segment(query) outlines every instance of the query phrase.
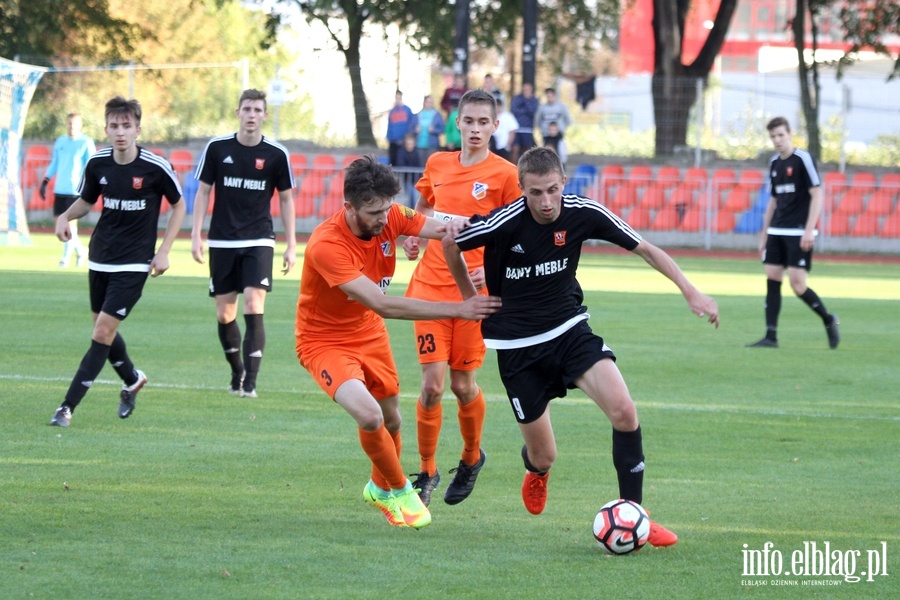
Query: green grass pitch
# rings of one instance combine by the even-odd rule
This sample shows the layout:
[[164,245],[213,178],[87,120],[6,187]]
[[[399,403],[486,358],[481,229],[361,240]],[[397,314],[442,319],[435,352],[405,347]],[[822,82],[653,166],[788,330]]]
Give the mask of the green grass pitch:
[[[503,393],[492,352],[478,376],[489,402],[483,441],[488,459],[472,497],[452,508],[440,499],[461,448],[453,400],[446,399],[438,462],[445,479],[432,502],[433,524],[420,531],[392,527],[361,499],[369,468],[350,417],[323,395],[293,355],[293,320],[300,268],[277,280],[266,306],[267,347],[256,400],[234,398],[225,392],[229,374],[216,338],[213,302],[207,297],[206,268],[191,261],[188,239],[176,242],[170,273],[148,282],[138,307],[121,328],[133,360],[150,378],[130,419],[116,417],[119,383],[108,364],[66,430],[47,426],[90,340],[86,271],[56,269],[61,244],[39,233],[29,248],[0,247],[0,297],[3,307],[0,364],[0,598],[414,598],[565,599],[588,598],[900,598],[900,501],[900,362],[900,267],[896,263],[840,262],[819,256],[809,282],[841,320],[842,346],[831,352],[821,322],[785,287],[779,350],[743,348],[763,333],[764,274],[758,260],[682,257],[677,260],[696,284],[719,301],[723,325],[718,331],[690,313],[674,286],[629,253],[586,253],[579,272],[594,328],[614,349],[641,416],[647,460],[644,504],[656,519],[680,534],[678,546],[619,557],[604,556],[591,538],[591,522],[599,506],[617,496],[609,426],[599,409],[578,392],[550,404],[559,450],[544,514],[532,517],[521,504],[521,438]],[[404,469],[417,471],[414,406],[419,382],[410,322],[389,323],[402,386]],[[872,556],[886,561],[875,576],[851,584],[844,576],[783,575],[792,569],[792,557],[812,543],[840,552],[839,567],[865,571]],[[771,541],[767,565],[782,557],[781,576],[746,576],[745,561]],[[401,260],[391,293],[401,293],[412,267]]]

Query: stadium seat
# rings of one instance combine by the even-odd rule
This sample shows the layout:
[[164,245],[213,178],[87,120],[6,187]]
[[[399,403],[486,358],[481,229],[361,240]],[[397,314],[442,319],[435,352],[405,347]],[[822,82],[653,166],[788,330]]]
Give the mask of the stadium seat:
[[653,175],[651,167],[644,165],[635,165],[630,168],[625,181],[630,185],[636,189],[641,189],[649,185],[652,181],[652,177]]
[[161,148],[155,147],[153,148],[148,148],[149,151],[159,156],[165,157],[165,151]]
[[325,219],[337,212],[343,207],[343,194],[337,194],[330,190],[321,201],[315,215],[321,219]]
[[728,194],[722,206],[722,209],[734,212],[741,212],[752,208],[753,200],[749,191],[743,188],[735,187]]
[[691,167],[686,170],[682,185],[688,186],[692,188],[697,189],[704,187],[708,183],[709,177],[707,170],[702,167]]
[[309,164],[309,159],[305,154],[299,153],[290,153],[289,158],[290,166],[294,177],[297,178],[304,176],[307,172]]
[[45,198],[40,198],[39,186],[33,187],[28,203],[27,208],[28,211],[41,210],[51,210],[53,207],[53,193],[55,182],[55,175],[48,184]]
[[831,171],[825,173],[822,178],[824,191],[827,196],[836,196],[846,191],[847,181],[846,173]]
[[614,212],[621,215],[624,211],[633,207],[638,204],[636,191],[633,187],[625,185],[617,188],[613,193],[612,199],[607,206]]
[[640,198],[639,205],[643,208],[649,210],[655,210],[662,209],[666,203],[666,198],[665,187],[654,184],[645,188]]
[[599,174],[595,165],[591,164],[581,164],[576,166],[572,174],[568,177],[564,192],[577,195],[595,197],[596,180]]
[[856,237],[875,237],[878,235],[879,219],[877,216],[871,215],[865,213],[856,217],[849,235]]
[[321,196],[323,196],[326,190],[326,182],[324,177],[319,172],[313,172],[304,177],[295,194],[296,197],[301,205],[305,205],[307,202],[316,207]]
[[736,225],[736,213],[726,209],[720,209],[716,214],[714,218],[713,231],[717,233],[727,233],[733,231]]
[[891,213],[894,208],[895,197],[897,193],[885,188],[881,188],[871,195],[865,207],[864,214],[869,214],[880,217],[886,216]]
[[334,155],[327,153],[323,154],[318,154],[314,156],[311,167],[317,170],[323,170],[334,171],[337,167],[337,161]]
[[667,165],[659,168],[654,179],[656,185],[661,186],[667,189],[676,186],[682,179],[680,170],[676,167]]
[[688,184],[681,184],[672,191],[666,204],[675,208],[683,212],[696,204],[695,199],[695,188],[694,188]]
[[21,184],[24,188],[28,188],[39,185],[43,178],[43,174],[51,161],[51,147],[43,144],[33,144],[26,149],[23,164],[23,168],[21,176]]
[[759,189],[765,185],[765,177],[762,172],[754,169],[749,169],[741,172],[738,178],[738,186],[752,193],[756,193]]
[[896,209],[884,220],[879,235],[885,238],[900,238],[900,210]]
[[685,212],[678,229],[678,230],[689,232],[698,232],[702,230],[705,219],[705,211],[698,208],[693,208]]
[[171,152],[168,159],[176,173],[181,177],[193,170],[195,166],[193,154],[190,150],[184,149],[176,149]]
[[883,175],[879,181],[879,189],[887,189],[896,194],[900,192],[900,172],[891,172]]
[[713,187],[717,189],[721,193],[729,190],[737,184],[737,177],[735,171],[729,168],[720,168],[713,171],[711,178]]
[[841,196],[837,205],[834,211],[837,214],[844,214],[850,216],[854,216],[860,214],[863,210],[865,205],[863,196],[856,187],[850,189]]
[[652,221],[650,212],[647,210],[640,207],[634,207],[629,210],[626,221],[633,229],[644,230],[649,229]]
[[828,218],[826,231],[830,236],[837,237],[847,236],[850,232],[850,215],[835,213]]
[[619,164],[610,164],[602,166],[600,172],[601,183],[606,186],[615,186],[621,184],[624,179],[625,173],[624,167]]
[[657,211],[653,217],[650,227],[651,230],[659,231],[662,230],[675,230],[679,224],[679,213],[673,208],[664,208]]
[[853,175],[851,184],[847,189],[854,189],[866,196],[876,190],[876,177],[874,173],[865,171],[860,171]]
[[270,204],[270,211],[273,218],[281,218],[281,206],[279,194],[277,190],[273,193]]
[[312,196],[295,193],[294,198],[295,217],[298,219],[303,219],[311,217],[315,214],[315,201]]

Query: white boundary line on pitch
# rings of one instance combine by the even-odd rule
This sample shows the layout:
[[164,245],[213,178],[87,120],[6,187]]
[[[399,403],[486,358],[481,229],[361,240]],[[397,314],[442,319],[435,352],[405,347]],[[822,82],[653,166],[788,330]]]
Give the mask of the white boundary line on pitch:
[[[716,406],[690,406],[636,401],[637,406],[641,408],[688,412],[699,412],[799,417],[829,419],[870,420],[888,422],[900,422],[900,416],[846,415],[826,413],[795,411],[776,409],[753,409]],[[210,391],[223,391],[226,386],[193,385],[156,383],[151,381],[147,386],[153,388]],[[71,378],[59,377],[43,377],[0,373],[0,380],[18,380],[22,381],[63,383],[71,381]],[[552,400],[556,406],[569,405],[592,404],[592,401],[586,398],[566,398]],[[309,393],[302,390],[279,388],[265,388],[275,393]],[[122,382],[115,380],[96,379],[94,383],[120,386]],[[485,395],[486,401],[507,403],[507,398]],[[402,399],[417,399],[418,394],[399,394]],[[454,396],[445,396],[443,400],[452,400]]]

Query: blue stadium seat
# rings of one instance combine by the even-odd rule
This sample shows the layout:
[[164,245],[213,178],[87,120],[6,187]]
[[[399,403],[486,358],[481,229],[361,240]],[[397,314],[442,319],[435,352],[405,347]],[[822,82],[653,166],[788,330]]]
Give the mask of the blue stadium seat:
[[574,170],[568,179],[563,192],[567,194],[589,195],[599,175],[599,172],[596,166],[592,164],[582,164],[576,166]]

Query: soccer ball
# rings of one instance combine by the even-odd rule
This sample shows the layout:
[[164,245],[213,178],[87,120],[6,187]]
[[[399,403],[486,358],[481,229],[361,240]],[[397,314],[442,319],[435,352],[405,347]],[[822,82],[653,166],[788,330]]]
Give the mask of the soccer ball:
[[601,507],[594,519],[593,526],[593,533],[595,539],[603,550],[611,554],[626,554],[640,549],[647,541],[650,529],[650,520],[646,511],[637,503],[623,499],[619,499],[608,502]]

